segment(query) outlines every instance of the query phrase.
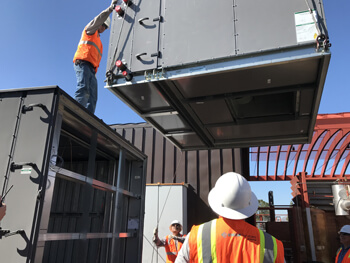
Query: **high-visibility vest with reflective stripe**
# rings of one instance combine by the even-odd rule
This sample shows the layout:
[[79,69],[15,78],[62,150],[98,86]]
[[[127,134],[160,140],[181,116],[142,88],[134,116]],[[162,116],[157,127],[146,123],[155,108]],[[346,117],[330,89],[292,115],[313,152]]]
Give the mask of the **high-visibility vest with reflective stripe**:
[[78,60],[82,60],[90,62],[90,63],[94,66],[96,73],[99,66],[102,56],[103,51],[103,47],[98,31],[96,31],[93,35],[89,35],[87,34],[85,28],[82,33],[82,34],[77,50],[73,59],[73,63],[74,62],[78,59]]
[[[182,243],[178,241],[176,242],[174,239],[170,239],[169,241],[169,236],[166,236],[166,242],[165,246],[166,254],[166,259],[167,257],[166,263],[171,263],[175,262],[177,256],[183,244],[184,243]],[[184,235],[180,235],[181,237],[185,237]],[[177,243],[177,246],[176,244]]]
[[197,263],[206,263],[243,262],[247,263],[252,262],[268,263],[273,262],[280,263],[284,262],[284,252],[282,242],[276,239],[272,236],[247,223],[243,220],[232,220],[219,218],[198,226],[194,226],[191,230],[189,240],[190,258],[190,262]]
[[[345,255],[342,261],[340,262],[343,263],[350,263],[350,248]],[[339,255],[342,249],[343,248],[339,248],[336,255],[335,263],[339,263],[338,262]]]

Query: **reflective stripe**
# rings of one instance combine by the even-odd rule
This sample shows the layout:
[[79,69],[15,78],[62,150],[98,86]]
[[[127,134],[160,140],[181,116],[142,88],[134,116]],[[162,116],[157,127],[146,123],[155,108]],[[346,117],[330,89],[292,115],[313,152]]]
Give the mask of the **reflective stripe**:
[[203,263],[202,250],[202,234],[203,224],[198,227],[197,240],[197,249],[198,263]]
[[259,230],[260,236],[260,261],[258,262],[263,263],[264,261],[264,253],[265,243],[265,239],[264,232],[261,230]]
[[273,262],[276,262],[277,254],[277,248],[278,248],[277,244],[276,239],[275,237],[271,236],[273,240],[273,246],[274,260]]
[[208,222],[203,225],[202,234],[202,247],[203,247],[202,251],[203,255],[202,254],[203,262],[204,263],[212,263],[211,250],[211,222],[212,221]]
[[94,42],[90,41],[81,41],[80,40],[79,45],[86,44],[94,46],[97,50],[100,56],[102,57],[102,54],[100,50],[96,44]]
[[168,252],[165,254],[170,255],[177,255],[177,253],[175,252]]
[[[270,235],[267,233],[263,232],[264,236],[264,258],[263,262],[266,263],[274,263],[277,256],[277,246],[275,238]],[[260,241],[260,245],[262,248],[262,244]],[[260,231],[262,232],[261,229]],[[261,259],[261,254],[260,257]]]
[[212,261],[213,263],[217,263],[216,248],[216,224],[217,220],[213,220],[211,226],[211,251]]
[[[197,251],[198,263],[217,263],[216,246],[216,240],[217,242],[216,234],[216,224],[217,220],[213,220],[203,224],[198,227],[197,238]],[[260,263],[275,263],[277,256],[277,242],[275,238],[269,234],[259,230],[260,238]]]
[[216,248],[216,220],[214,220],[203,224],[199,226],[197,236],[197,249],[198,263],[217,263]]

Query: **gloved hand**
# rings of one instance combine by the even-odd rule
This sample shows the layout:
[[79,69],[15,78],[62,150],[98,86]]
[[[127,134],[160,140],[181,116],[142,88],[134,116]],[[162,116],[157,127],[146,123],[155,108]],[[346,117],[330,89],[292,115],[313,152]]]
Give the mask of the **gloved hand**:
[[156,236],[158,235],[158,228],[156,227],[153,232],[153,235]]
[[111,3],[111,5],[110,6],[114,8],[112,9],[114,9],[118,2],[118,0],[112,0]]

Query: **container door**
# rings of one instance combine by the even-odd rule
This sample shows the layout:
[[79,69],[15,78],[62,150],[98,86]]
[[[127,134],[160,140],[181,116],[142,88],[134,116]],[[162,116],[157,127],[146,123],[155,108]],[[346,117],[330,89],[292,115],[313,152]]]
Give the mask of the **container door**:
[[[37,225],[39,218],[38,209],[42,201],[41,194],[46,190],[43,189],[44,173],[48,160],[47,151],[49,140],[49,131],[53,115],[52,110],[53,94],[33,91],[8,94],[5,93],[0,103],[1,133],[1,146],[5,145],[6,149],[2,148],[4,152],[11,155],[10,159],[11,167],[6,173],[3,168],[0,181],[1,185],[4,189],[9,189],[13,186],[7,196],[5,201],[7,206],[6,214],[1,223],[2,228],[10,231],[11,235],[1,239],[0,252],[1,257],[10,263],[31,262],[34,251],[35,242],[35,238],[38,233]],[[7,163],[8,157],[4,157],[2,152],[1,157],[1,164]],[[6,182],[4,176],[7,172],[7,177]],[[35,105],[42,105],[41,107]]]
[[131,55],[132,53],[131,62],[131,71],[134,72],[146,70],[153,69],[157,68],[158,62],[159,52],[158,48],[159,30],[159,24],[162,19],[160,16],[160,0],[153,0],[151,1],[140,1],[138,7],[138,11],[135,18],[134,33],[134,40]]

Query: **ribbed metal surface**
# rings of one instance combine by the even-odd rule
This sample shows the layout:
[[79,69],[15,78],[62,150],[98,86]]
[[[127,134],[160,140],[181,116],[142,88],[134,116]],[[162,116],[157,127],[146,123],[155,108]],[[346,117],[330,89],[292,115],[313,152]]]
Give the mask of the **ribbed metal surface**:
[[241,149],[226,149],[208,150],[186,151],[181,151],[171,143],[160,133],[150,125],[145,123],[139,124],[111,125],[119,134],[134,145],[148,156],[147,173],[147,183],[186,183],[191,185],[196,193],[207,203],[207,196],[210,190],[215,184],[216,180],[224,173],[232,171],[241,172],[243,166],[240,156]]

